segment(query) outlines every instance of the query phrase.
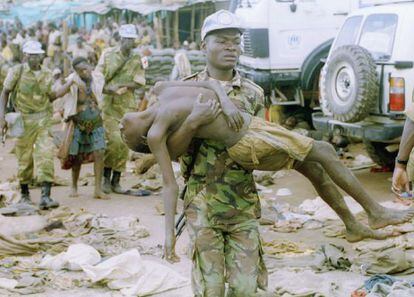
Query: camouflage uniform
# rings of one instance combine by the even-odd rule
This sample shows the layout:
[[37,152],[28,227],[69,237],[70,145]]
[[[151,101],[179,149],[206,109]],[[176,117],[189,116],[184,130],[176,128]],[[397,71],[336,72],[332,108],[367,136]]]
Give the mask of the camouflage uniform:
[[51,135],[51,125],[52,105],[49,99],[49,95],[52,91],[52,85],[53,81],[51,72],[46,70],[41,70],[37,73],[31,70],[27,64],[14,66],[8,73],[4,83],[4,88],[15,91],[14,105],[17,111],[21,112],[24,124],[24,133],[16,140],[16,154],[18,161],[18,177],[21,184],[28,184],[32,181],[34,168],[36,168],[37,182],[53,182],[54,178],[54,168],[53,151],[54,147]]
[[[106,94],[103,101],[102,110],[104,126],[106,133],[107,148],[105,152],[105,167],[110,168],[115,171],[123,172],[126,167],[126,163],[128,159],[128,148],[122,140],[119,128],[119,123],[125,113],[137,110],[137,104],[134,98],[134,90],[128,90],[124,95],[110,95]],[[122,54],[119,47],[106,52],[101,58],[97,68],[104,76],[106,85],[110,87],[112,85],[128,83],[132,80],[138,84],[145,85],[145,74],[141,64],[141,59],[139,55],[135,54],[124,63],[126,59]],[[123,67],[119,68],[123,63]]]
[[[212,141],[203,141],[201,145],[190,177],[187,184],[187,191],[185,197],[185,212],[187,219],[189,232],[193,248],[192,286],[196,297],[224,297],[225,282],[229,283],[229,291],[227,296],[248,297],[254,296],[258,287],[264,289],[267,285],[267,272],[263,261],[261,243],[257,220],[260,216],[260,203],[252,173],[247,171],[231,160],[227,153],[225,145]],[[248,80],[241,78],[237,72],[232,80],[224,86],[230,98],[241,109],[253,115],[263,108],[263,92],[260,87]],[[187,78],[187,80],[201,81],[211,79],[205,71]],[[184,155],[181,160],[183,173],[187,171],[187,167],[191,162],[191,155]]]
[[1,92],[3,88],[3,84],[5,79],[7,75],[7,73],[10,67],[10,65],[5,59],[0,56],[0,92]]

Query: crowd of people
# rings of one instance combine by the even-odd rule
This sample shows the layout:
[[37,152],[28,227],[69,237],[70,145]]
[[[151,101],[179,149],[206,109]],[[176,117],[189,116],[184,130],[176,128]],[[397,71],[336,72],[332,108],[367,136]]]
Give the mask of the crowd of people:
[[[28,41],[36,41],[40,42],[47,57],[43,63],[48,69],[63,68],[62,60],[67,56],[73,59],[80,56],[88,59],[92,64],[96,64],[101,53],[106,49],[118,45],[120,39],[119,32],[119,28],[122,24],[117,23],[108,17],[103,24],[99,22],[94,25],[91,30],[76,27],[75,25],[69,26],[67,34],[65,35],[63,22],[52,22],[46,23],[39,20],[35,25],[25,28],[20,20],[17,18],[12,22],[0,21],[1,58],[11,63],[14,59],[22,60],[21,52],[23,44]],[[153,28],[145,20],[137,21],[133,24],[138,33],[138,37],[139,45],[155,46],[155,34]]]
[[[77,181],[79,177],[80,164],[94,160],[97,180],[95,192],[95,198],[107,199],[110,192],[134,195],[149,195],[149,191],[134,191],[121,189],[119,182],[121,174],[125,169],[129,149],[123,144],[118,127],[119,121],[126,112],[136,110],[145,93],[145,69],[148,64],[144,57],[150,54],[156,43],[154,30],[145,20],[137,20],[132,24],[118,23],[109,18],[103,23],[96,23],[90,31],[74,26],[65,27],[65,23],[45,23],[41,21],[30,27],[25,27],[17,17],[13,22],[0,21],[0,91],[2,91],[2,105],[6,103],[0,116],[0,122],[4,128],[6,111],[18,111],[24,124],[28,138],[18,137],[16,151],[19,161],[19,176],[23,202],[30,202],[28,187],[32,180],[34,166],[38,180],[45,184],[42,194],[42,208],[56,207],[58,204],[50,199],[50,185],[53,180],[53,157],[51,140],[40,132],[57,121],[63,120],[65,124],[65,138],[59,152],[63,169],[72,169],[73,177],[72,196],[77,196]],[[194,42],[184,41],[183,45],[175,44],[176,49],[182,48],[176,55],[176,64],[171,74],[171,79],[178,79],[191,74],[191,68],[185,54],[185,50],[197,48]],[[52,123],[37,125],[37,118],[51,108],[53,115]],[[38,93],[40,105],[33,103],[30,97],[22,89],[23,85]],[[24,114],[36,114],[33,124]],[[42,153],[26,149],[33,146],[42,149]],[[21,101],[27,101],[27,108],[23,108]],[[63,90],[55,96],[53,90]],[[104,181],[101,188],[101,170]],[[47,91],[37,86],[48,87]],[[30,79],[26,76],[33,74]]]
[[[133,195],[149,195],[149,191],[130,191],[122,189],[120,185],[121,174],[125,169],[128,156],[128,148],[124,145],[119,133],[118,124],[125,112],[137,110],[136,92],[145,87],[145,62],[135,50],[139,46],[151,46],[154,31],[144,22],[120,25],[108,19],[104,26],[98,22],[90,32],[74,27],[70,28],[70,34],[64,34],[63,24],[37,22],[35,26],[25,29],[17,18],[13,24],[1,22],[0,27],[2,46],[0,58],[1,78],[1,91],[0,125],[3,131],[8,125],[10,130],[19,123],[24,129],[17,136],[15,152],[18,160],[18,175],[23,203],[31,203],[29,186],[32,182],[34,170],[38,182],[42,183],[41,209],[55,208],[59,204],[50,197],[51,186],[54,179],[53,159],[54,155],[54,145],[49,133],[52,124],[56,122],[50,115],[57,114],[65,123],[65,136],[59,150],[59,155],[64,169],[72,169],[73,182],[72,189],[72,196],[77,196],[77,184],[81,163],[95,161],[96,183],[95,198],[107,199],[110,192]],[[7,116],[14,119],[6,125]],[[100,183],[103,175],[104,183]]]

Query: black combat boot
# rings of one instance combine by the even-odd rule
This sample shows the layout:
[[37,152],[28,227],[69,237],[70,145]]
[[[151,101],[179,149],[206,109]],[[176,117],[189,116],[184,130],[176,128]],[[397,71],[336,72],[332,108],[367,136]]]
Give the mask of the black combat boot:
[[51,190],[51,183],[49,182],[45,182],[42,184],[41,191],[41,201],[39,205],[39,208],[42,210],[46,210],[52,208],[57,208],[59,205],[59,203],[50,198]]
[[26,204],[33,204],[30,198],[29,188],[28,184],[20,184],[21,190],[21,200],[20,198],[19,203]]
[[103,180],[102,191],[107,194],[111,193],[111,175],[112,171],[111,168],[109,168],[105,167],[104,170],[103,176],[104,178]]
[[120,182],[121,172],[115,171],[113,171],[113,174],[111,182],[111,186],[112,190],[114,193],[127,195],[134,196],[148,196],[152,194],[153,193],[147,190],[140,190],[142,189],[136,190],[127,190],[123,189],[120,185]]
[[111,182],[111,188],[114,193],[121,194],[125,194],[126,191],[121,188],[120,183],[121,172],[115,171],[113,171],[113,174]]

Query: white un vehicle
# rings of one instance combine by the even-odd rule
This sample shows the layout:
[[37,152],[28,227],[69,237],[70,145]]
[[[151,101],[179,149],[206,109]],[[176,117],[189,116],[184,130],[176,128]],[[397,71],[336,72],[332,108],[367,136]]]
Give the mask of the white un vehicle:
[[371,158],[380,165],[393,166],[404,124],[405,118],[404,112],[413,101],[414,73],[414,1],[393,1],[398,3],[377,5],[357,10],[347,17],[330,50],[329,55],[321,73],[320,90],[322,112],[312,114],[315,128],[326,133],[342,135],[359,139],[363,141]]
[[[319,103],[318,85],[320,71],[323,65],[322,59],[327,57],[332,43],[347,15],[353,10],[359,8],[359,0],[232,0],[231,10],[243,19],[245,30],[243,35],[244,39],[244,50],[239,62],[239,71],[246,77],[254,81],[264,89],[267,100],[273,105],[283,106],[283,110],[288,112],[300,109],[309,111]],[[308,122],[312,123],[310,111],[308,115]]]

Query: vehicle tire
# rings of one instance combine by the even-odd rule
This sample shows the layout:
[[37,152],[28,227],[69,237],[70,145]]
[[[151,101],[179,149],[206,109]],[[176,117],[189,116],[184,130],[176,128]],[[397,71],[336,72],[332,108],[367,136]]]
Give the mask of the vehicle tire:
[[347,45],[336,49],[329,58],[322,72],[321,79],[321,90],[322,100],[326,105],[326,110],[332,112],[334,119],[345,122],[356,122],[365,118],[369,113],[377,100],[379,92],[379,87],[376,69],[376,65],[369,51],[359,46],[353,45]]
[[325,116],[333,116],[332,112],[329,108],[329,106],[327,102],[327,97],[325,91],[325,89],[322,85],[325,83],[326,79],[327,66],[326,64],[322,67],[319,79],[319,83],[320,101],[320,106],[322,111]]
[[386,166],[390,168],[394,168],[395,163],[395,159],[397,155],[398,151],[393,152],[389,152],[386,148],[386,147],[391,144],[387,143],[377,142],[372,142],[364,140],[364,145],[367,152],[370,158],[376,163],[381,166]]

